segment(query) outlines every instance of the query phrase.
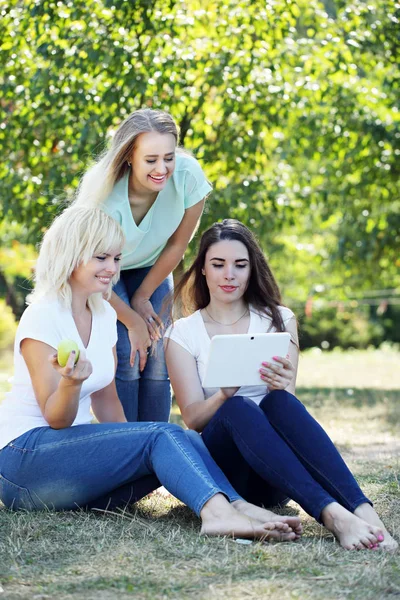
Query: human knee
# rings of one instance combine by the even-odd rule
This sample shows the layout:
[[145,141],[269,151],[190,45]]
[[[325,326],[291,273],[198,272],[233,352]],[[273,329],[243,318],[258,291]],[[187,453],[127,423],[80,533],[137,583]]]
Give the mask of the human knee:
[[204,443],[200,434],[194,430],[188,429],[190,430],[185,430],[185,434],[195,448],[198,448],[199,446],[203,447]]
[[239,414],[243,414],[243,410],[250,409],[254,407],[254,403],[246,397],[240,396],[235,395],[228,399],[221,407],[222,411],[225,415],[230,414],[228,415]]
[[273,390],[266,395],[260,404],[260,408],[266,413],[276,412],[281,413],[287,414],[286,412],[295,404],[299,404],[299,402],[295,396],[289,392],[285,390]]
[[173,423],[158,422],[154,422],[153,427],[154,431],[164,434],[169,435],[177,434],[186,433],[181,426]]

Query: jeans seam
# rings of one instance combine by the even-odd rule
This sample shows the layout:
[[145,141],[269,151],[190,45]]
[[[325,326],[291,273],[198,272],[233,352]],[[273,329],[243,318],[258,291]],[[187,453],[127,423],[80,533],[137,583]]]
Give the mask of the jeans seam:
[[[347,507],[351,507],[352,503],[348,501],[348,499],[344,497],[342,493],[337,489],[336,485],[332,483],[329,477],[324,474],[307,459],[303,455],[301,451],[296,448],[296,452],[294,452],[293,448],[287,437],[281,431],[275,424],[273,426],[282,438],[292,450],[295,454],[300,456],[304,463],[310,467],[321,476],[321,478],[326,480],[331,486],[335,491],[340,499]],[[331,496],[331,495],[318,481],[317,483]],[[334,498],[332,499],[336,502],[338,501]],[[359,505],[358,503],[356,507]]]
[[[66,440],[49,443],[42,443],[39,447],[31,449],[21,448],[13,444],[12,448],[19,450],[23,452],[36,452],[41,450],[64,445],[73,444],[94,438],[123,433],[127,431],[127,428],[122,428],[120,429],[115,429],[88,434],[83,435],[72,440]],[[153,431],[157,429],[157,423],[145,429],[142,427],[135,427],[133,422],[129,431]],[[92,427],[89,424],[88,427]]]
[[[236,427],[229,421],[229,417],[223,417],[222,421],[224,421],[242,438],[242,442],[246,447],[249,452],[257,459],[255,460],[261,461],[261,460],[247,444]],[[294,494],[302,498],[305,505],[310,505],[304,495],[295,490],[295,488],[280,474],[275,471],[275,469],[271,468],[272,472],[280,478],[284,480],[288,488],[296,493]],[[319,486],[320,486],[323,491],[326,492],[327,496],[331,497],[329,493],[317,482],[314,483]],[[293,495],[290,496],[293,498]]]
[[[206,494],[207,500],[202,503],[199,510],[195,510],[195,512],[199,513],[203,505],[213,496],[218,493],[222,493],[225,495],[223,491],[217,487],[213,481],[207,473],[207,477],[204,477],[204,475],[193,461],[186,451],[186,449],[179,441],[175,436],[174,432],[166,429],[164,430],[167,434],[180,449],[183,454],[184,454],[186,459],[196,471],[206,484],[211,488],[210,493],[211,495]],[[208,473],[206,466],[204,470]],[[197,505],[201,504],[198,500]],[[202,459],[199,454],[200,461]]]

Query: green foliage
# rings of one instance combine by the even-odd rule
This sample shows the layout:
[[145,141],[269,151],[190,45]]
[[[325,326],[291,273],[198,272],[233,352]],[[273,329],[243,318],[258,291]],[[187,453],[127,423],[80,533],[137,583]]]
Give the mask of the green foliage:
[[16,328],[16,324],[14,316],[11,308],[7,305],[3,299],[0,299],[0,350],[3,350],[12,345],[14,339]]
[[336,347],[346,348],[365,348],[371,345],[378,346],[384,339],[384,329],[382,323],[378,322],[371,322],[369,319],[368,311],[338,310],[332,307],[313,311],[312,317],[308,317],[304,315],[300,317],[300,343],[302,349],[317,346],[327,349],[332,349]]
[[100,153],[116,126],[134,109],[144,106],[169,110],[180,124],[182,143],[200,159],[214,187],[201,227],[228,216],[240,219],[257,232],[289,300],[304,303],[314,285],[323,285],[345,299],[352,290],[400,287],[400,202],[398,185],[400,156],[398,42],[399,7],[396,1],[302,0],[229,0],[222,2],[211,0],[141,0],[136,3],[122,0],[30,1],[11,0],[1,11],[1,70],[0,139],[4,158],[0,170],[3,182],[0,215],[9,223],[22,223],[21,240],[35,242],[78,185],[79,179],[94,155]]

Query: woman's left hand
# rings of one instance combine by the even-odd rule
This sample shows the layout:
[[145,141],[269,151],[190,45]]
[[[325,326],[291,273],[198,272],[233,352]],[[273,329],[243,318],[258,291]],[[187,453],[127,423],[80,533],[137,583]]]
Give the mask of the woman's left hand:
[[259,371],[261,378],[266,384],[270,390],[283,390],[287,388],[292,381],[295,375],[295,370],[289,359],[281,357],[273,356],[274,363],[263,362]]
[[161,332],[163,324],[159,316],[156,314],[150,301],[148,298],[144,298],[138,297],[134,295],[131,300],[131,306],[142,318],[145,322],[148,328],[149,333],[152,340],[159,340],[162,336]]

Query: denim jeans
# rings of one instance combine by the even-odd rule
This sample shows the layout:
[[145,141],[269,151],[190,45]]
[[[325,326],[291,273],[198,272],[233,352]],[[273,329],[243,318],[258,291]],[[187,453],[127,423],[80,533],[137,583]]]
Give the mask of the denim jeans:
[[82,508],[113,508],[133,503],[155,489],[161,484],[198,514],[206,502],[217,493],[223,493],[231,502],[240,498],[211,457],[197,433],[187,432],[177,425],[151,422],[147,423],[118,423],[81,425],[58,430],[47,427],[36,428],[20,436],[0,451],[0,499],[10,509],[40,510],[47,508],[58,510]]
[[[170,383],[166,366],[164,354],[163,340],[158,341],[155,351],[148,355],[147,363],[143,371],[139,372],[139,353],[137,353],[134,366],[130,367],[130,353],[131,349],[127,329],[119,320],[117,324],[118,337],[117,348],[118,364],[116,374],[116,385],[118,394],[128,421],[168,421],[171,407],[171,396]],[[141,284],[151,267],[121,271],[121,278],[114,287],[114,291],[128,306],[132,297]],[[173,278],[170,274],[153,293],[150,300],[156,313],[160,313],[165,297],[173,290]]]
[[233,486],[246,500],[258,505],[271,506],[285,502],[288,497],[300,504],[306,512],[318,520],[324,507],[335,500],[351,512],[364,502],[371,503],[364,495],[330,438],[295,396],[285,391],[279,390],[266,394],[259,407],[249,399],[237,396],[231,398],[221,406],[204,429],[202,438],[214,459],[226,475]]

